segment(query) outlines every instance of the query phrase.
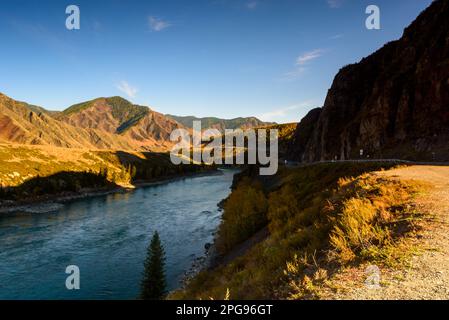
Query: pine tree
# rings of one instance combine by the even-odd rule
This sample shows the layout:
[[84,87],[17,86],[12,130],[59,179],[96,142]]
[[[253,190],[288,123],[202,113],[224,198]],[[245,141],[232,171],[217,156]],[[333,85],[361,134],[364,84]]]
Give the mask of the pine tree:
[[166,281],[164,268],[165,266],[165,252],[160,240],[157,230],[154,234],[150,244],[145,262],[145,266],[142,284],[141,285],[141,298],[144,300],[160,300],[164,298],[166,294]]

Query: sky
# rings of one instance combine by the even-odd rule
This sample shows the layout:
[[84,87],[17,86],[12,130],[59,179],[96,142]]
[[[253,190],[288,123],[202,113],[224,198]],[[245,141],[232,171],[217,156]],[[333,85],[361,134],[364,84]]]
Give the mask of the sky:
[[[125,0],[77,0],[73,2],[61,0],[0,0],[0,91],[14,99],[41,106],[51,110],[62,110],[74,104],[95,98],[119,95],[137,104],[146,105],[159,112],[178,115],[215,116],[222,118],[233,118],[243,116],[257,116],[263,120],[281,123],[298,121],[312,108],[322,106],[335,75],[341,67],[356,62],[380,48],[387,42],[400,38],[404,30],[432,0],[164,0],[141,1]],[[368,30],[365,26],[367,5],[376,4],[380,10],[381,30]],[[80,30],[66,29],[66,7],[73,4],[80,8]]]

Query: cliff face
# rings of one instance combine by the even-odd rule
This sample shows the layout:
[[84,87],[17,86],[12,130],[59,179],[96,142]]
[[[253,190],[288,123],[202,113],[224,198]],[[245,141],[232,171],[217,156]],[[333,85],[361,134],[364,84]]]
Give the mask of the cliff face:
[[305,154],[304,153],[308,143],[311,139],[312,134],[313,134],[322,111],[322,108],[315,108],[308,113],[299,123],[293,137],[292,142],[288,148],[287,155],[294,155],[295,160],[302,160],[297,156]]
[[314,124],[309,123],[318,112],[305,118],[307,125],[298,125],[294,149],[296,159],[308,162],[337,159],[361,159],[360,150],[364,149],[363,158],[394,158],[424,160],[449,160],[449,1],[436,0],[404,32],[403,37],[399,40],[388,44],[378,51],[356,64],[345,67],[337,74],[321,111]]

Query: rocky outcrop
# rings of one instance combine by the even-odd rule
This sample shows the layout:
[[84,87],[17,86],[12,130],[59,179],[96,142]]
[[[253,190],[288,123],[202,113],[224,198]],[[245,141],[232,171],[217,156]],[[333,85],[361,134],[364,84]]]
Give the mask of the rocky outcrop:
[[287,155],[303,155],[308,142],[310,140],[313,133],[316,127],[317,122],[320,116],[322,109],[320,108],[315,108],[310,111],[300,122],[298,125],[291,143],[288,149]]
[[[303,120],[307,125],[299,125],[296,134],[297,139],[293,147],[295,151],[294,159],[308,162],[337,159],[382,158],[396,158],[416,160],[449,160],[449,1],[436,0],[405,30],[401,39],[387,44],[375,53],[355,64],[344,67],[336,76],[315,124],[311,124],[318,111],[308,116]],[[364,156],[359,156],[362,149]]]

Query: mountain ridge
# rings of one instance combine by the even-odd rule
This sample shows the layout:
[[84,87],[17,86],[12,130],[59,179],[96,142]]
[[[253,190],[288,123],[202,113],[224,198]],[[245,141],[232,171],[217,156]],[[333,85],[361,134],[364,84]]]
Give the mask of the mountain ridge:
[[[15,100],[5,95],[0,92],[0,141],[10,143],[40,145],[52,145],[58,147],[74,148],[155,151],[168,151],[173,144],[170,140],[170,135],[173,130],[178,129],[192,130],[191,128],[177,121],[175,116],[167,116],[148,107],[135,104],[119,96],[109,97],[101,97],[75,104],[62,111],[49,111],[42,107]],[[253,117],[226,120],[217,118],[201,118],[191,117],[196,120],[208,119],[203,125],[203,129],[214,128],[224,131],[225,128],[239,128],[246,129],[270,124]]]
[[184,116],[178,116],[168,114],[164,115],[182,124],[188,128],[192,128],[193,124],[193,121],[201,121],[203,128],[208,128],[217,129],[222,132],[226,129],[248,129],[266,126],[274,125],[277,123],[271,122],[266,122],[262,121],[256,117],[239,117],[231,119],[224,119],[216,117],[206,117]]
[[127,144],[123,140],[104,133],[97,130],[87,130],[80,128],[73,127],[55,119],[47,113],[42,108],[38,109],[26,103],[17,101],[0,93],[0,140],[12,143],[36,145],[53,145],[58,147],[75,148],[126,148]]

